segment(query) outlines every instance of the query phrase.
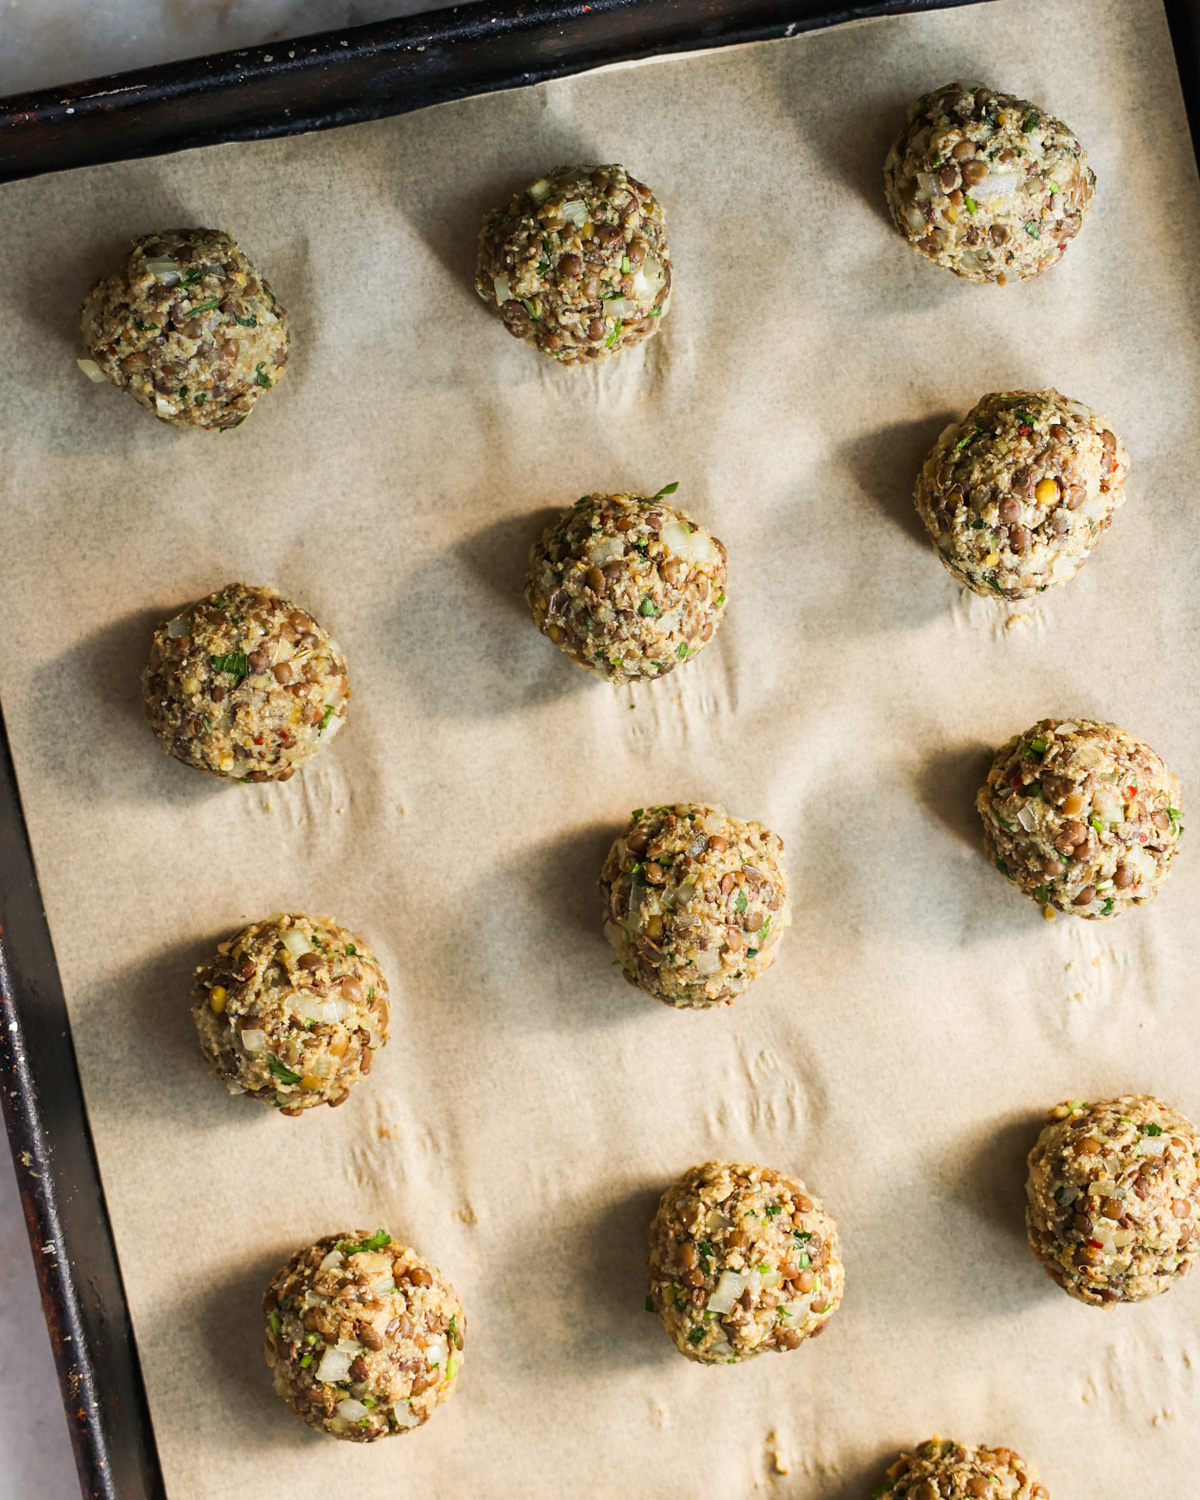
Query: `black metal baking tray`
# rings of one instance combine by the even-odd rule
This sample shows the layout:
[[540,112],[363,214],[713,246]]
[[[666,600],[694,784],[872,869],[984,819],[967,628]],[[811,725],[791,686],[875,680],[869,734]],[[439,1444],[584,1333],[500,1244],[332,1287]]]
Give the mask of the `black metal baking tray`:
[[[533,0],[497,5],[478,3],[151,68],[0,100],[0,181],[200,146],[288,135],[383,117],[470,95],[531,84],[613,62],[786,36],[855,19],[987,3],[983,0],[886,0],[857,4],[804,0]],[[160,1500],[166,1494],[79,1078],[61,985],[6,734],[0,720],[0,1093],[83,1494],[87,1500]],[[1194,146],[1200,138],[1200,0],[1164,0]]]

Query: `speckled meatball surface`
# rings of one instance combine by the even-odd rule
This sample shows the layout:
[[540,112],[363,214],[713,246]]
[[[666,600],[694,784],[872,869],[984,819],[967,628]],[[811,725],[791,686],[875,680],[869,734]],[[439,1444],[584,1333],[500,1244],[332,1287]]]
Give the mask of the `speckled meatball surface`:
[[822,1333],[841,1299],[845,1276],[838,1253],[837,1222],[797,1179],[763,1166],[710,1161],[687,1171],[664,1195],[651,1226],[649,1246],[650,1309],[657,1312],[678,1350],[691,1360],[706,1364],[738,1363],[770,1349],[783,1353]]
[[322,1104],[341,1105],[352,1086],[370,1072],[373,1053],[387,1041],[390,1019],[388,987],[374,955],[361,938],[326,918],[282,914],[246,926],[197,969],[191,1003],[202,1051],[233,1094],[247,1093],[291,1116]]
[[1050,389],[1037,392],[1000,392],[985,396],[963,421],[947,426],[928,457],[916,484],[915,503],[941,561],[955,577],[979,594],[1017,600],[1070,581],[1086,561],[1124,498],[1123,484],[1129,467],[1128,455],[1104,417]]
[[909,121],[889,150],[884,173],[886,199],[897,229],[919,253],[968,280],[1003,284],[1010,279],[1030,280],[1056,262],[1079,231],[1092,199],[1095,179],[1079,141],[1068,127],[1035,104],[976,84],[952,83],[922,97],[909,111]]
[[89,378],[108,380],[164,421],[174,426],[226,430],[242,423],[259,397],[277,384],[285,372],[290,335],[287,316],[266,282],[228,234],[208,229],[184,229],[149,235],[137,241],[121,267],[91,288],[82,305],[81,324],[87,358],[79,362]]
[[629,825],[613,844],[598,879],[606,910],[605,932],[628,981],[673,1007],[702,1009],[730,1003],[774,962],[784,927],[790,922],[782,841],[762,824],[733,818],[721,808],[702,804],[680,804],[634,810]]
[[381,1230],[372,1235],[360,1230],[331,1235],[296,1253],[271,1281],[263,1300],[266,1329],[265,1353],[278,1395],[311,1427],[347,1441],[367,1442],[413,1430],[428,1421],[435,1409],[452,1395],[463,1360],[465,1316],[457,1295],[437,1267]]
[[1031,1251],[1056,1283],[1078,1300],[1095,1305],[1142,1301],[1164,1292],[1190,1270],[1200,1233],[1200,1138],[1191,1122],[1176,1110],[1149,1095],[1128,1095],[1098,1103],[1068,1101],[1055,1106],[1028,1158],[1026,1223]]
[[978,1500],[978,1496],[1007,1500],[1049,1500],[1048,1490],[1040,1482],[1036,1470],[1009,1448],[967,1445],[935,1437],[917,1448],[915,1454],[902,1453],[897,1461],[888,1468],[884,1483],[871,1492],[875,1496],[886,1496],[890,1500]]
[[515,195],[506,209],[486,215],[480,234],[476,284],[477,292],[513,335],[525,340],[566,365],[612,356],[656,332],[669,306],[672,278],[663,209],[650,190],[615,165],[561,167]]
[[1094,721],[1045,719],[1001,748],[976,801],[983,823],[985,847],[994,864],[1008,880],[1044,907],[1100,921],[1153,900],[1169,872],[1183,830],[1178,780],[1149,746],[1115,725]]
[[543,533],[532,549],[525,594],[537,626],[574,661],[616,684],[664,675],[703,649],[723,622],[726,595],[726,554],[724,546],[687,514],[665,503],[662,496],[678,488],[673,484],[653,496],[593,494],[582,498]]
[[144,713],[165,751],[179,761],[220,777],[246,782],[285,781],[333,737],[345,718],[350,692],[345,659],[339,647],[307,612],[271,588],[234,583],[188,607],[156,629],[143,675]]

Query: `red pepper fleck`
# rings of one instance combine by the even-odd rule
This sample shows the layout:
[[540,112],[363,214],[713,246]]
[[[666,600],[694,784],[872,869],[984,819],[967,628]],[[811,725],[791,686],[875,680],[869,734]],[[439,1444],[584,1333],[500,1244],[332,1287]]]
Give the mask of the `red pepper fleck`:
[[1139,842],[1143,843],[1147,843],[1149,841],[1149,837],[1148,833],[1143,832],[1139,834]]
[[1010,780],[1010,785],[1015,788],[1020,788],[1023,784],[1021,772],[1019,770],[1015,772]]
[[1019,435],[1028,435],[1032,432],[1031,426],[1025,425],[1018,428]]
[[1131,798],[1137,794],[1137,788],[1135,785],[1131,785],[1126,788],[1127,795]]
[[1097,1249],[1103,1249],[1103,1243],[1096,1239],[1090,1238],[1086,1240],[1086,1244]]
[[253,744],[261,746],[264,742],[263,736],[260,735],[253,737]]

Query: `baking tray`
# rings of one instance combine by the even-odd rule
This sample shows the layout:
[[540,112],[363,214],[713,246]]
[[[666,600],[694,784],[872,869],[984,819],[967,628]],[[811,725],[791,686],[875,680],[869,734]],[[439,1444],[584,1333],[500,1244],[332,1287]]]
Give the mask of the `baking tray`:
[[[578,4],[470,5],[146,69],[0,101],[0,181],[207,145],[293,134],[397,114],[480,93],[528,85],[610,63],[781,37],[862,18],[988,3],[984,0],[887,0],[850,6],[807,0],[602,0]],[[25,1215],[83,1495],[129,1500],[166,1495],[78,1074],[64,999],[6,735],[0,715],[0,1089]],[[1194,147],[1200,139],[1200,0],[1164,0]]]

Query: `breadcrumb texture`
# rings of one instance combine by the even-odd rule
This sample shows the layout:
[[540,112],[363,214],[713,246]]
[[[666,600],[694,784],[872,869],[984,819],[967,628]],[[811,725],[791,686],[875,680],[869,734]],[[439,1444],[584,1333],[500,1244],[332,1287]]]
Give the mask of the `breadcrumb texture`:
[[544,532],[532,549],[525,595],[538,628],[574,661],[615,684],[664,676],[699,652],[710,641],[724,619],[727,576],[725,547],[690,516],[655,496],[593,494],[583,497]]
[[1044,906],[1093,920],[1107,920],[1131,906],[1152,902],[1169,872],[1184,828],[1178,780],[1149,746],[1115,725],[1098,721],[1045,719],[1001,748],[976,799],[988,855],[1009,882]]
[[563,364],[577,364],[612,356],[655,334],[668,310],[673,280],[664,213],[652,191],[617,165],[560,167],[513,197],[507,208],[486,215],[480,233],[475,290],[510,332]]
[[607,856],[598,881],[606,910],[605,933],[629,982],[673,1007],[702,1009],[730,1003],[774,962],[785,926],[790,922],[782,840],[760,823],[740,821],[714,805],[684,803],[637,810]]
[[97,372],[165,422],[176,427],[226,430],[241,424],[261,395],[278,384],[285,372],[291,335],[287,315],[266,282],[228,233],[207,229],[182,229],[148,235],[136,241],[128,257],[113,274],[97,282],[85,297],[81,312],[86,374]]
[[203,1054],[233,1094],[249,1094],[291,1116],[323,1104],[341,1105],[352,1087],[370,1072],[373,1054],[387,1042],[390,1020],[388,987],[377,960],[362,938],[326,918],[281,914],[243,928],[198,969],[190,1003]]
[[1031,102],[973,83],[947,84],[911,106],[908,122],[890,149],[885,164],[885,195],[897,229],[917,252],[968,280],[1004,284],[1008,279],[1031,280],[1055,263],[1078,233],[1092,201],[1095,180],[1079,140],[1067,126]]
[[297,1252],[272,1280],[264,1296],[265,1354],[278,1395],[311,1427],[340,1439],[362,1443],[413,1431],[427,1422],[437,1407],[452,1396],[463,1360],[465,1313],[453,1288],[435,1265],[385,1233],[357,1230],[328,1236]]
[[914,1454],[903,1453],[887,1471],[884,1483],[872,1492],[874,1496],[886,1496],[890,1500],[977,1500],[981,1497],[1002,1497],[1006,1500],[1049,1500],[1049,1494],[1034,1468],[1009,1448],[967,1445],[935,1437],[919,1446]]
[[1149,1095],[1127,1095],[1097,1104],[1071,1100],[1054,1106],[1028,1160],[1026,1223],[1031,1251],[1054,1281],[1076,1299],[1094,1305],[1143,1301],[1166,1291],[1192,1268],[1200,1218],[1200,1141],[1195,1126],[1174,1108]]
[[689,1359],[702,1364],[736,1364],[769,1350],[786,1353],[823,1332],[844,1294],[844,1272],[838,1253],[837,1222],[799,1180],[762,1166],[712,1161],[688,1170],[665,1192],[651,1226],[649,1245],[650,1300],[677,1349]]
[[1129,467],[1128,455],[1105,417],[1049,388],[1038,392],[999,392],[985,396],[963,421],[947,427],[928,457],[916,484],[915,503],[941,561],[954,576],[980,595],[1017,600],[1069,582],[1087,560],[1125,496],[1123,486]]
[[145,715],[167,755],[216,776],[247,782],[285,781],[331,739],[345,719],[350,693],[345,659],[339,647],[309,613],[268,587],[234,583],[190,606],[156,628],[142,680]]

